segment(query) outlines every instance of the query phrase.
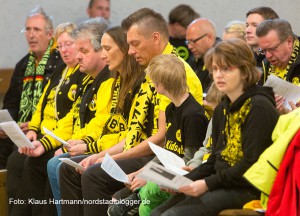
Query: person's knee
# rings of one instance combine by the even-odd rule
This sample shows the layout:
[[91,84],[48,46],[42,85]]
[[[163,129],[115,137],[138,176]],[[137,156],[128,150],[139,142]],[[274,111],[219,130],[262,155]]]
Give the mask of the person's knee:
[[[82,175],[81,179],[82,185],[88,185],[92,180],[93,178],[94,180],[96,173],[94,172],[96,172],[93,166],[91,166],[83,172]],[[97,174],[101,174],[99,173],[97,173]]]
[[93,165],[91,166],[82,173],[81,181],[82,187],[90,187],[88,186],[92,184],[95,183],[98,185],[101,185],[101,187],[106,187],[108,182],[108,174],[101,168],[99,164],[95,165]]
[[67,164],[63,163],[60,165],[59,171],[59,175],[61,179],[62,178],[66,176],[67,178],[68,176],[69,175],[74,172],[76,172],[75,168],[74,168]]
[[57,171],[56,173],[58,167],[61,162],[59,161],[57,157],[54,157],[48,161],[47,166],[47,171],[49,178],[55,176],[56,176]]

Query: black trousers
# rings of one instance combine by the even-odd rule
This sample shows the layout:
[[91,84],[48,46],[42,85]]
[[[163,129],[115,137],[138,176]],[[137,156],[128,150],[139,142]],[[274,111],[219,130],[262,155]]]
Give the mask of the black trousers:
[[184,215],[188,213],[189,216],[217,216],[220,211],[227,209],[241,209],[245,203],[259,198],[259,192],[252,188],[233,188],[229,189],[218,189],[214,191],[209,191],[202,195],[198,197],[193,197],[185,195],[181,193],[174,196],[169,199],[156,208],[151,212],[151,216],[179,216]]
[[[69,204],[63,203],[61,210],[62,215],[67,215],[77,216],[83,215],[87,216],[102,215],[106,215],[108,206],[113,194],[124,187],[123,183],[116,180],[111,177],[101,168],[101,164],[96,164],[91,166],[81,175],[72,167],[66,164],[62,164],[60,170],[60,181],[61,199],[69,201],[75,201],[82,200],[85,202],[78,204]],[[149,155],[148,157],[116,160],[117,164],[121,167],[126,174],[129,174],[140,169],[154,157]],[[88,156],[81,156],[79,157],[71,158],[78,162]]]
[[[8,172],[12,172],[8,177],[8,181],[12,181],[10,189],[14,189],[10,193],[12,197],[10,201],[10,209],[9,216],[15,216],[13,215],[20,216],[36,215],[38,216],[43,215],[43,209],[49,202],[45,195],[45,188],[48,183],[47,168],[47,163],[54,155],[55,150],[52,150],[45,153],[39,157],[30,157],[14,153],[14,157],[10,158],[9,164],[11,168]],[[20,162],[24,159],[22,175],[17,178],[18,176],[17,170],[22,170]],[[17,169],[13,169],[14,165]],[[16,184],[18,184],[16,188]]]
[[6,167],[8,171],[7,176],[7,182],[8,198],[10,198],[14,199],[18,190],[18,187],[21,187],[23,181],[25,180],[21,180],[22,176],[24,176],[23,173],[24,164],[26,157],[26,155],[21,154],[16,150],[14,150],[10,156],[8,158],[7,163],[7,167]]
[[5,139],[0,139],[0,169],[5,169],[7,164],[7,162],[9,155],[13,152],[15,144],[8,138],[3,138]]

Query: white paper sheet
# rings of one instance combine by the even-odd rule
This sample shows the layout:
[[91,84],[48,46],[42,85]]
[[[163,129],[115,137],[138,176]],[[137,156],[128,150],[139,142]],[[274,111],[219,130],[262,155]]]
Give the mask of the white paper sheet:
[[84,169],[84,167],[80,165],[80,164],[76,162],[71,160],[72,159],[66,158],[59,158],[59,160],[73,167],[79,169],[77,170],[83,171]]
[[180,187],[188,185],[193,182],[193,181],[189,179],[184,176],[180,175],[152,161],[150,161],[144,168],[142,172],[136,176],[145,180],[153,182],[157,184],[162,188],[169,188],[174,190],[178,190]]
[[18,124],[14,121],[7,121],[9,122],[4,122],[0,123],[0,126],[2,129],[9,137],[19,148],[26,147],[33,149],[34,149],[34,145],[31,142],[26,136],[20,128]]
[[0,123],[10,121],[14,121],[11,116],[7,109],[3,109],[5,110],[0,110]]
[[188,172],[182,169],[181,168],[185,166],[185,164],[184,160],[172,152],[169,151],[156,145],[149,141],[148,142],[148,143],[151,149],[158,158],[163,165],[167,168],[180,175],[184,175],[188,173]]
[[264,86],[268,86],[273,87],[273,91],[277,94],[286,98],[286,100],[284,104],[284,106],[290,109],[291,109],[290,104],[289,106],[288,101],[291,101],[295,103],[296,104],[300,98],[300,87],[296,85],[279,78],[278,77],[271,74],[268,78],[264,85]]
[[49,135],[56,140],[60,142],[65,146],[68,147],[70,146],[70,144],[59,137],[55,135],[55,134],[45,127],[43,127],[44,132]]
[[111,157],[108,153],[106,153],[103,161],[101,164],[101,168],[106,172],[112,177],[117,180],[124,183],[129,183],[128,177],[126,174],[119,166]]

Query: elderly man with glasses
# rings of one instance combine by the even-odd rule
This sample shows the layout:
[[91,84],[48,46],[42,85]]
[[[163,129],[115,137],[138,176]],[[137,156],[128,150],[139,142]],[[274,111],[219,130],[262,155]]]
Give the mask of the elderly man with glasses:
[[[273,20],[268,20],[264,21],[257,27],[256,32],[261,53],[265,54],[266,59],[263,63],[263,73],[260,79],[259,84],[264,84],[268,78],[269,75],[272,74],[282,79],[292,83],[296,85],[300,85],[300,71],[299,38],[293,33],[292,28],[289,22],[285,20],[281,19],[275,19]],[[282,113],[286,113],[291,111],[284,106],[285,98],[277,95],[276,98],[277,105],[277,109]],[[289,102],[292,108],[295,109],[297,106],[291,102]]]
[[192,68],[196,73],[201,82],[204,93],[208,90],[212,80],[209,74],[204,65],[203,58],[206,52],[212,47],[213,47],[216,42],[220,40],[219,38],[216,38],[216,31],[214,23],[210,20],[205,18],[200,18],[193,21],[188,27],[186,33],[186,44],[190,50],[193,54],[193,58],[190,59],[189,63]]

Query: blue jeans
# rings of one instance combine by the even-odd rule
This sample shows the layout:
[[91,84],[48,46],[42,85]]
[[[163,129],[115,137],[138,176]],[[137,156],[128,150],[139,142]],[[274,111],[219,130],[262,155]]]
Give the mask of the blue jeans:
[[[69,153],[65,153],[54,157],[48,161],[47,166],[47,171],[50,184],[54,199],[58,201],[62,198],[61,197],[59,183],[59,169],[61,165],[62,162],[58,159],[61,158],[68,158],[70,157]],[[59,216],[61,215],[61,204],[60,206],[59,202],[56,202],[56,207],[58,215]]]

